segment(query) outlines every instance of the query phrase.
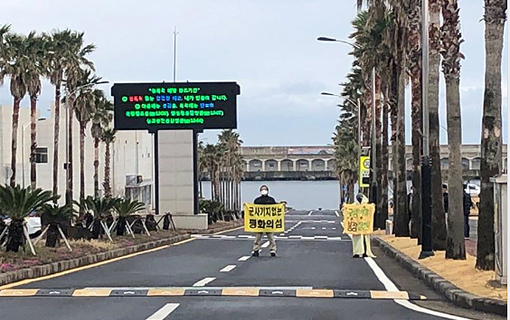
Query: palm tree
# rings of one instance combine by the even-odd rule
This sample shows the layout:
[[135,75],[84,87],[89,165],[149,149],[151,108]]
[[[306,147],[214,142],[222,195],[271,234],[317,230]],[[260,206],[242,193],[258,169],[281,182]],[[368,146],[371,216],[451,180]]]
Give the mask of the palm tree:
[[74,209],[71,205],[67,205],[61,206],[55,204],[51,205],[46,203],[42,208],[41,220],[46,221],[48,228],[45,246],[50,247],[55,247],[56,245],[59,234],[59,227],[62,231],[62,227],[67,227],[75,213]]
[[[74,48],[80,40],[76,33],[68,30],[56,31],[46,36],[49,40],[47,53],[47,76],[53,86],[55,86],[54,111],[54,131],[53,154],[53,194],[58,195],[59,151],[60,113],[61,91],[65,69],[72,67],[73,63],[77,57],[74,55],[76,51]],[[81,57],[83,63],[88,64],[87,60]]]
[[114,211],[116,206],[120,199],[116,198],[106,197],[105,198],[88,196],[88,197],[84,199],[78,203],[80,207],[80,211],[88,212],[92,214],[94,218],[93,231],[92,230],[93,238],[97,239],[99,237],[101,228],[104,230],[110,240],[111,240],[109,233],[108,234],[106,223],[107,219],[111,217]]
[[482,124],[481,153],[481,182],[480,207],[478,227],[477,257],[476,268],[483,270],[493,270],[495,266],[494,256],[495,252],[494,233],[494,210],[493,185],[488,179],[501,173],[502,148],[501,125],[501,105],[502,101],[501,90],[501,69],[504,34],[504,27],[506,19],[507,1],[499,0],[485,0],[485,13],[484,18],[486,27],[485,32],[486,69],[485,76],[484,110]]
[[410,11],[408,27],[409,40],[409,61],[408,70],[411,80],[411,88],[412,96],[411,107],[412,129],[412,176],[413,194],[411,206],[411,227],[410,234],[412,238],[418,238],[418,242],[421,242],[421,224],[422,219],[421,198],[422,189],[421,184],[422,129],[422,60],[421,56],[422,52],[421,43],[421,1],[413,0],[409,0]]
[[37,103],[38,98],[41,91],[41,81],[40,77],[45,74],[45,70],[47,66],[46,53],[47,49],[47,39],[43,36],[36,36],[35,32],[31,32],[26,39],[31,58],[28,62],[28,68],[26,71],[26,81],[28,93],[30,97],[31,113],[31,130],[30,175],[31,187],[36,189],[36,161],[35,156],[37,144],[36,137],[36,125]]
[[63,74],[65,78],[65,89],[66,103],[68,110],[68,137],[69,143],[67,152],[69,161],[66,171],[68,196],[67,201],[72,201],[73,197],[73,168],[72,164],[73,154],[73,125],[76,94],[80,88],[80,85],[85,85],[79,81],[81,81],[84,70],[88,70],[95,71],[93,63],[85,57],[96,49],[94,44],[84,45],[83,41],[84,33],[73,32],[69,34],[70,38],[70,44],[68,52],[66,52],[66,59],[65,68]]
[[19,248],[23,243],[23,230],[24,218],[34,211],[38,210],[46,203],[50,202],[55,198],[50,191],[43,191],[41,188],[35,189],[30,188],[32,187],[22,188],[18,185],[14,187],[5,185],[0,185],[0,211],[11,219],[11,222],[8,228],[8,238],[6,250],[9,251],[18,252]]
[[95,109],[92,118],[91,134],[94,139],[94,196],[97,197],[99,196],[99,145],[101,140],[101,136],[103,132],[103,128],[106,128],[110,126],[112,119],[113,106],[112,102],[108,100],[102,90],[95,90]]
[[205,159],[204,154],[204,145],[203,141],[199,141],[197,148],[198,159],[197,162],[198,167],[199,183],[199,198],[203,198],[202,190],[203,190],[202,186],[202,182],[204,177],[205,172],[207,169],[207,165],[205,161],[203,160]]
[[101,94],[101,90],[93,90],[92,86],[99,82],[101,78],[92,75],[90,71],[84,71],[78,85],[81,89],[78,90],[75,101],[75,114],[79,123],[80,131],[80,198],[85,198],[85,168],[84,170],[85,162],[85,131],[88,124],[92,119],[96,110],[96,102],[97,96]]
[[460,92],[459,93],[460,71],[460,61],[463,56],[460,52],[460,48],[461,40],[459,10],[457,0],[444,0],[442,6],[443,25],[442,28],[442,39],[443,49],[441,52],[443,59],[442,66],[446,84],[447,109],[448,141],[450,153],[449,158],[448,183],[449,200],[447,241],[446,254],[446,259],[465,259],[465,244],[463,230],[464,226],[463,205],[463,180],[460,147],[462,142],[461,135]]
[[440,143],[439,136],[440,132],[438,108],[439,98],[439,86],[440,42],[440,15],[441,7],[440,0],[429,0],[429,14],[430,18],[429,33],[429,90],[428,94],[429,116],[430,124],[429,131],[430,153],[432,165],[431,168],[431,193],[432,215],[431,225],[432,227],[432,238],[433,250],[446,250],[446,223],[442,191],[442,176],[440,164]]
[[227,209],[232,210],[234,206],[233,195],[234,179],[236,168],[234,164],[236,155],[239,154],[240,147],[243,141],[239,139],[239,134],[230,129],[228,130],[223,130],[218,136],[219,145],[224,151],[225,156],[222,158],[226,167],[225,170],[226,175],[225,192],[225,205]]
[[207,169],[210,175],[211,181],[211,200],[219,200],[219,187],[218,185],[219,169],[221,162],[221,153],[218,146],[211,144],[207,144],[204,148],[204,162],[207,163]]
[[127,217],[145,208],[145,204],[136,200],[127,199],[123,199],[115,202],[114,208],[118,215],[117,224],[117,236],[121,236],[125,233]]
[[105,143],[106,147],[105,157],[104,176],[104,181],[103,185],[105,193],[105,197],[109,198],[112,196],[112,192],[110,182],[110,162],[111,158],[110,147],[115,140],[116,131],[110,128],[105,130],[104,130],[101,136],[101,140]]
[[16,168],[17,140],[20,102],[26,94],[27,90],[27,76],[26,71],[31,63],[30,51],[31,51],[30,43],[25,36],[9,33],[4,33],[3,38],[4,38],[2,48],[0,52],[0,80],[6,77],[10,77],[10,91],[13,98],[12,132],[11,147],[11,171],[10,184],[13,188],[16,183]]

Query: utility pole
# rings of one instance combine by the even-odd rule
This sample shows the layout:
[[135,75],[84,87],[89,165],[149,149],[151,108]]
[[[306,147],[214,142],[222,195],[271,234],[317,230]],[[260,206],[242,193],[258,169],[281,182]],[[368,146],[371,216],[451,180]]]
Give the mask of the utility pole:
[[173,82],[176,82],[176,62],[177,44],[177,36],[178,32],[176,31],[176,27],[174,27],[174,30],[173,35],[174,33],[173,42],[173,48],[174,46],[173,55]]
[[429,78],[429,21],[428,0],[423,0],[422,3],[422,101],[423,123],[422,145],[423,150],[422,163],[422,246],[419,258],[420,259],[435,255],[432,249],[431,208],[431,163],[429,141],[429,108],[428,104]]

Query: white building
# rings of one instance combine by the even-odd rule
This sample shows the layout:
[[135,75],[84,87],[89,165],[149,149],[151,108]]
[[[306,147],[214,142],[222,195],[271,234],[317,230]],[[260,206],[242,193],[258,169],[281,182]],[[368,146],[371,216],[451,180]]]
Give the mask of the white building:
[[[153,138],[147,131],[119,131],[116,135],[116,139],[111,148],[111,186],[115,196],[123,196],[127,193],[148,204],[152,210],[154,201],[153,182]],[[37,125],[37,186],[46,190],[52,190],[53,182],[53,147],[54,125],[54,109],[52,105],[50,118],[38,118]],[[30,109],[25,106],[21,106],[19,115],[16,180],[22,186],[30,186]],[[0,106],[0,184],[9,184],[11,170],[12,106]],[[66,123],[66,107],[62,105],[60,114],[58,191],[61,196],[60,200],[62,204],[65,200],[65,183],[66,175],[64,167],[66,160],[66,140],[67,136]],[[89,124],[86,131],[85,146],[85,195],[93,195],[94,191],[93,169],[94,153],[94,145],[90,130],[91,124]],[[73,129],[73,198],[78,199],[80,191],[79,150],[79,124],[74,118]],[[100,148],[100,168],[99,177],[101,193],[103,190],[105,146],[102,142]]]

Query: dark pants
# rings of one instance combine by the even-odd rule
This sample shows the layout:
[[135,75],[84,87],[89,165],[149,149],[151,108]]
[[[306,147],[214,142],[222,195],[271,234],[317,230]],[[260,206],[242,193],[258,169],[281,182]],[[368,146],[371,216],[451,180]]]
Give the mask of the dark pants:
[[470,234],[469,218],[470,217],[465,215],[464,218],[464,237],[469,238]]

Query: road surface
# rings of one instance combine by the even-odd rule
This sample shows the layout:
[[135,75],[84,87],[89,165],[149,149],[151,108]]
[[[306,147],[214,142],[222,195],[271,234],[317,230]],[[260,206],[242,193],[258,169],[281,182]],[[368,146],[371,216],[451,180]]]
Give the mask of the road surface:
[[153,320],[172,319],[368,319],[406,319],[421,320],[444,319],[505,319],[500,317],[477,313],[452,306],[375,248],[377,258],[353,259],[350,238],[342,233],[339,214],[333,211],[291,211],[286,217],[286,232],[277,236],[278,257],[270,257],[266,241],[260,257],[250,257],[253,236],[240,229],[217,235],[196,235],[193,239],[117,261],[79,269],[62,275],[44,277],[35,281],[26,281],[0,291],[0,319],[37,320],[149,319]]

